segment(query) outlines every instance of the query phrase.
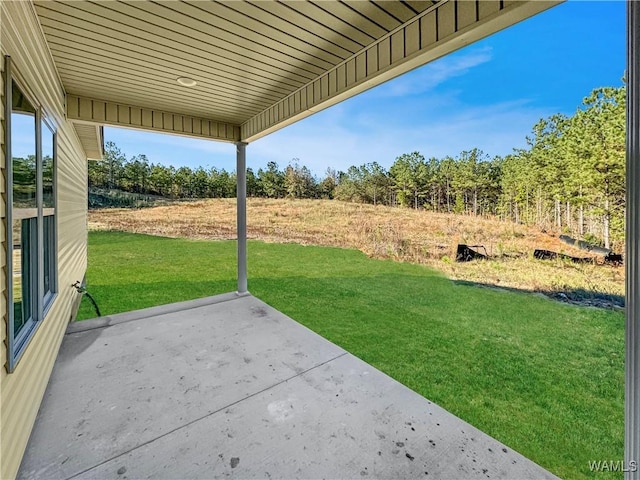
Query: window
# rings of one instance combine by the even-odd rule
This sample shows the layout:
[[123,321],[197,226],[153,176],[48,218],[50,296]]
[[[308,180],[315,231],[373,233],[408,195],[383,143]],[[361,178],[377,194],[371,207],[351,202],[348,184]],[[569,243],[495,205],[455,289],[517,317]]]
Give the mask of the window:
[[6,155],[7,207],[7,219],[11,227],[8,231],[7,246],[7,269],[11,277],[8,287],[9,304],[8,313],[9,319],[8,357],[9,371],[12,371],[53,301],[57,289],[56,262],[57,256],[56,239],[55,172],[55,133],[46,120],[40,108],[36,108],[10,73],[11,67],[10,59],[6,57],[5,65],[6,133]]
[[56,212],[54,187],[55,183],[55,134],[44,119],[41,119],[42,153],[42,209],[43,241],[42,245],[43,255],[43,306],[45,313],[52,302],[57,289],[56,280],[56,261],[57,257],[56,238]]

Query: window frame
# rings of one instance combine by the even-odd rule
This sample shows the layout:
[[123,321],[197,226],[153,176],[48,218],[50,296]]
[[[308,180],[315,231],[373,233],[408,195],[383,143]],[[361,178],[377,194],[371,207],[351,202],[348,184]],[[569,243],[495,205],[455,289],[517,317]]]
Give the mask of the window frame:
[[[58,294],[58,214],[57,189],[57,130],[54,125],[44,113],[43,111],[40,116],[40,129],[45,132],[44,126],[51,135],[52,147],[51,151],[52,159],[52,191],[53,215],[46,215],[42,214],[41,219],[42,231],[42,246],[41,250],[43,257],[41,264],[42,266],[42,292],[38,294],[42,299],[43,305],[42,314],[44,319]],[[44,235],[45,218],[53,216],[52,231],[48,237]],[[49,278],[50,286],[49,290],[44,290],[44,273],[50,266]],[[50,265],[45,264],[44,259],[44,252],[46,248],[50,249]],[[43,168],[43,161],[41,157],[39,164],[41,169]],[[44,210],[44,201],[42,201],[39,209]],[[43,183],[44,179],[42,174],[40,178]],[[43,149],[41,141],[41,154]],[[39,191],[42,193],[44,188]]]
[[[57,234],[58,230],[57,205],[57,129],[45,114],[42,107],[24,86],[27,83],[21,80],[14,70],[11,57],[7,55],[4,59],[4,67],[5,161],[5,193],[6,203],[5,207],[6,229],[5,235],[6,249],[6,274],[7,306],[6,310],[7,330],[7,371],[12,374],[39,327],[43,322],[58,293],[58,266],[57,251],[58,243]],[[35,265],[29,264],[31,304],[35,310],[16,335],[15,328],[14,286],[13,203],[14,198],[13,191],[12,117],[13,109],[13,87],[14,83],[29,102],[35,111],[34,118],[34,127],[36,162],[36,201],[37,213],[34,224],[29,229],[29,242],[30,258],[35,259]],[[51,134],[52,147],[51,151],[53,165],[52,180],[53,210],[53,231],[46,239],[44,234],[43,195],[43,149],[42,140],[43,128]],[[50,290],[44,292],[44,268],[50,268]],[[50,265],[44,266],[44,248],[50,248]]]

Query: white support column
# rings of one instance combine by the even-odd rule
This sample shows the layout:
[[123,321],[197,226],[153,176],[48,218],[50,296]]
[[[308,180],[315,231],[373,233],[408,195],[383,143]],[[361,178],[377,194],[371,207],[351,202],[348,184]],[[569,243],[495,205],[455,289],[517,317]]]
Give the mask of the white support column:
[[627,126],[626,221],[626,328],[625,429],[625,480],[640,480],[640,292],[640,58],[640,3],[633,0],[628,0],[627,5]]
[[248,293],[247,286],[247,238],[246,213],[246,143],[236,142],[237,154],[237,166],[236,170],[237,182],[237,267],[237,290],[238,294],[243,295]]

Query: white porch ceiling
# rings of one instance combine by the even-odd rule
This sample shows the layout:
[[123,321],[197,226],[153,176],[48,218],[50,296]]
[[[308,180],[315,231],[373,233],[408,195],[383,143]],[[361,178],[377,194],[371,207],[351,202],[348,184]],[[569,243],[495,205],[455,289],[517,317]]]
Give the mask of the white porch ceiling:
[[[129,1],[82,1],[36,0],[35,9],[68,97],[68,118],[81,122],[137,127],[228,141],[251,141],[292,122],[450,52],[552,6],[557,1],[471,1],[467,0],[417,1]],[[197,80],[196,87],[184,87],[175,82],[179,76]]]

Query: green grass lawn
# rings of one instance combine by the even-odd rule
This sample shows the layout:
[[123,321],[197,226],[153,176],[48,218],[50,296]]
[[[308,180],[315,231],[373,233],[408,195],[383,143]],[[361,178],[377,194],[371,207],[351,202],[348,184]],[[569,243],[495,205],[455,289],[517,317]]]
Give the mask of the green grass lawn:
[[[590,473],[587,462],[595,460],[623,460],[624,347],[624,318],[623,313],[561,304],[531,294],[507,292],[453,283],[435,271],[416,265],[370,259],[356,250],[249,242],[249,290],[254,295],[558,475],[569,479],[592,478],[622,478],[621,473]],[[87,289],[96,298],[103,315],[206,296],[235,290],[235,243],[171,239],[113,232],[90,232]],[[90,303],[84,299],[79,318],[94,317]]]

